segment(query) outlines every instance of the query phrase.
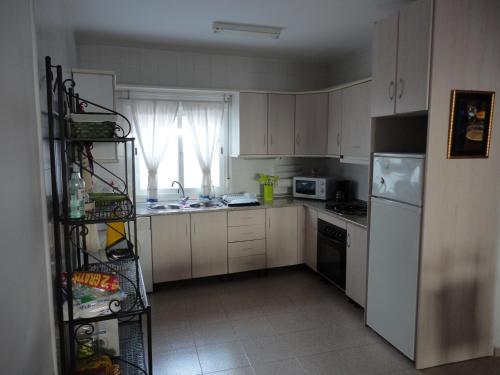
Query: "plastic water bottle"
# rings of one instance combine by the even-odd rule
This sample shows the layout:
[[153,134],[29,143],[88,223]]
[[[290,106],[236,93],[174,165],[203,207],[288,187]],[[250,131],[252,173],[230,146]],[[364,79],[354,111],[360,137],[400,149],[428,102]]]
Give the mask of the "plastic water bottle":
[[78,167],[74,166],[71,171],[71,176],[69,182],[69,193],[70,197],[69,202],[69,217],[73,219],[79,219],[85,217],[85,181],[81,178]]

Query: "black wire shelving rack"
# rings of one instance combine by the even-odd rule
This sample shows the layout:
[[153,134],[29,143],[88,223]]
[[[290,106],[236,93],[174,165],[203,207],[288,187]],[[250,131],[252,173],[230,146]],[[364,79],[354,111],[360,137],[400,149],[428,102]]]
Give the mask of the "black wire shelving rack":
[[[151,321],[151,309],[146,294],[137,252],[137,232],[136,217],[134,139],[129,136],[131,129],[130,123],[126,117],[113,110],[79,97],[74,80],[64,79],[61,65],[52,65],[51,58],[47,56],[45,60],[46,67],[48,129],[51,173],[52,211],[54,238],[55,276],[55,292],[59,333],[58,339],[60,351],[61,373],[72,374],[77,372],[78,348],[91,341],[85,339],[94,333],[96,322],[114,319],[118,320],[119,355],[111,356],[113,362],[119,365],[123,374],[152,374]],[[123,296],[119,299],[110,301],[107,312],[103,315],[87,317],[77,317],[73,308],[72,274],[78,271],[110,273],[117,276]],[[87,171],[121,199],[114,201],[101,201],[81,219],[72,219],[69,215],[69,171],[72,164],[80,168],[80,173]],[[109,225],[115,222],[123,222],[126,226],[127,240],[131,245],[131,254],[124,259],[109,260],[87,250],[89,224]],[[114,132],[115,136],[110,138],[71,138],[69,115],[79,113],[93,114],[81,110],[90,105],[100,109],[99,114],[108,113],[122,118],[124,126],[117,125]],[[92,169],[82,161],[89,157],[92,145],[97,142],[114,143],[123,147],[124,161],[120,175],[94,160]],[[100,348],[92,346],[93,355],[101,355]]]

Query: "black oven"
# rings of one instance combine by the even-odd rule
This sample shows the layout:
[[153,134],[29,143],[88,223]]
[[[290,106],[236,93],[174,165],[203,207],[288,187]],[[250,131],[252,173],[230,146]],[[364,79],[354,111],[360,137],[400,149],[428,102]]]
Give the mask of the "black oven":
[[317,263],[317,267],[318,273],[343,290],[345,290],[346,282],[346,242],[347,234],[345,230],[318,218]]

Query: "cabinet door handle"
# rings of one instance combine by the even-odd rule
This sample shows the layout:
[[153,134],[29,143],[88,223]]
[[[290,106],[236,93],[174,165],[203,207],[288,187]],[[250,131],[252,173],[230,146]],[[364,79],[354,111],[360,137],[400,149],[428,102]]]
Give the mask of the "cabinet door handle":
[[351,242],[350,233],[347,233],[347,247],[350,248]]
[[194,235],[196,235],[196,224],[193,224],[193,227]]
[[270,144],[273,145],[273,137],[271,134],[270,139]]
[[266,145],[266,137],[264,134],[264,145]]
[[271,220],[269,217],[268,222],[268,227],[270,230],[271,224]]
[[296,144],[299,145],[300,145],[300,136],[298,133],[296,136]]
[[340,133],[337,133],[337,146],[340,146]]
[[394,99],[395,84],[394,81],[391,80],[389,86],[388,90],[389,94],[389,97],[391,101]]
[[398,98],[401,99],[403,95],[405,86],[404,83],[404,81],[401,77],[398,82],[399,93]]

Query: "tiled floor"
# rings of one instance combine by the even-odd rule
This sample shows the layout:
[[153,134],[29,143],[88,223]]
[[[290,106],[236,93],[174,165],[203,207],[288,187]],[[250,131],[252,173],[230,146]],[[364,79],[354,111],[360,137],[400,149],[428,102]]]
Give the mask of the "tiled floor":
[[[195,280],[182,285],[169,286],[151,295],[153,318],[153,354],[155,375],[196,375],[203,374],[226,375],[303,375],[307,374],[344,375],[417,375],[422,373],[412,369],[411,363],[363,324],[363,310],[350,304],[342,293],[307,270],[291,269],[259,274],[238,275],[231,278]],[[495,359],[476,360],[450,367],[446,366],[425,371],[428,375],[500,375],[500,362]]]

